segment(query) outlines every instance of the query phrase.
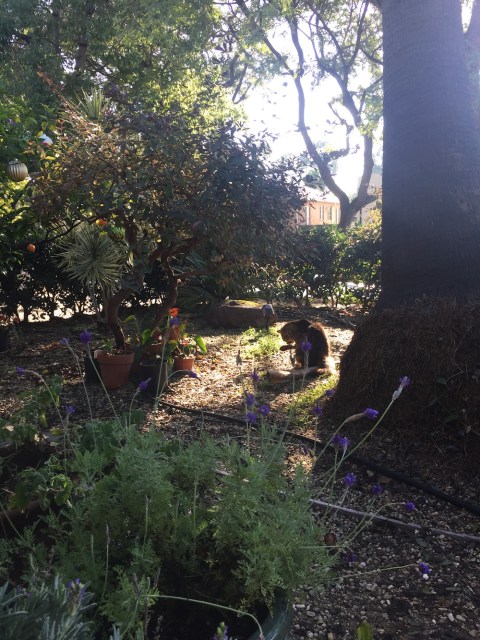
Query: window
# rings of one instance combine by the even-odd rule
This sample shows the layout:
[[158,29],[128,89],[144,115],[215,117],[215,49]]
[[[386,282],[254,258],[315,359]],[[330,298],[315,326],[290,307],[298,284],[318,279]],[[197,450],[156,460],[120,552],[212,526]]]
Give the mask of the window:
[[307,205],[304,207],[305,221],[305,225],[310,225],[310,207],[311,206]]
[[329,206],[327,209],[327,220],[328,222],[332,222],[333,218],[333,207]]
[[321,205],[319,207],[319,217],[320,221],[323,221],[324,219],[324,207],[325,206]]

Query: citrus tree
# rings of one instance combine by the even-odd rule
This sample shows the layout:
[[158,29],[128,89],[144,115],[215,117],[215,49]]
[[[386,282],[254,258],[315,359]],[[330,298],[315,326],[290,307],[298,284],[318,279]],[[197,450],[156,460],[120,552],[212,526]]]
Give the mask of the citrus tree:
[[201,249],[204,262],[203,272],[215,272],[220,282],[235,278],[242,269],[285,251],[285,226],[302,203],[298,190],[288,177],[288,165],[266,163],[267,144],[241,133],[232,122],[211,126],[198,114],[189,118],[172,106],[162,114],[143,110],[137,102],[127,103],[123,95],[121,101],[113,99],[106,109],[100,109],[92,120],[84,111],[64,99],[64,113],[57,127],[54,160],[45,161],[41,172],[31,184],[29,198],[32,207],[52,231],[51,237],[82,222],[92,224],[101,221],[102,231],[114,242],[124,245],[128,256],[117,290],[107,302],[108,322],[120,347],[125,343],[117,312],[122,302],[143,287],[146,275],[158,262],[169,283],[169,289],[155,321],[156,325],[176,301],[179,285],[198,272],[184,269],[189,255]]

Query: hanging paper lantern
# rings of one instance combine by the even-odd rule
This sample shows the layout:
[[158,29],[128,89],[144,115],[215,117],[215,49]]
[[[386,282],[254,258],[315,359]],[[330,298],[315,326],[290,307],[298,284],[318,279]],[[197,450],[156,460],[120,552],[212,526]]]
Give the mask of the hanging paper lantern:
[[7,168],[7,174],[12,181],[19,182],[25,180],[29,174],[27,166],[23,163],[17,160],[15,160],[8,163]]

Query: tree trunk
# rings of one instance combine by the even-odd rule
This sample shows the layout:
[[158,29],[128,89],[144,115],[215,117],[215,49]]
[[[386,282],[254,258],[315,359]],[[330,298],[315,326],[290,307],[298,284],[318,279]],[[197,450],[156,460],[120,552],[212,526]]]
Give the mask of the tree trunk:
[[464,299],[480,294],[480,152],[469,87],[465,53],[465,39],[462,29],[460,0],[382,0],[384,41],[384,118],[383,231],[382,293],[379,308],[395,307],[423,296]]
[[[417,464],[425,450],[426,457],[436,455],[445,471],[451,463],[458,470],[471,463],[477,470],[480,451],[480,411],[477,374],[480,333],[480,157],[478,134],[472,113],[465,59],[465,42],[462,30],[460,0],[383,0],[377,3],[382,9],[384,28],[384,135],[382,292],[379,305],[356,329],[351,343],[342,358],[339,383],[333,401],[325,410],[337,420],[366,406],[386,407],[401,376],[412,379],[412,385],[390,411],[383,424],[392,439],[392,446],[415,445]],[[457,448],[458,456],[452,454],[452,436],[461,431],[465,449]]]

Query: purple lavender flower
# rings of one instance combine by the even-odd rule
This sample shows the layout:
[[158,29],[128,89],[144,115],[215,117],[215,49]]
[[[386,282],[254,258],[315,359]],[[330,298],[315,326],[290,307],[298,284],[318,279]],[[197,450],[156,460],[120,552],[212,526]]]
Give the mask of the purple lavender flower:
[[178,316],[173,316],[175,317],[171,317],[169,321],[169,326],[172,327],[179,326],[180,322]]
[[331,398],[335,393],[335,388],[333,388],[325,391],[325,396],[329,398]]
[[372,420],[375,420],[378,416],[379,412],[377,410],[370,408],[366,408],[363,413],[368,418]]
[[66,584],[66,588],[68,589],[71,589],[80,585],[80,578],[76,578],[72,581],[68,581]]
[[255,403],[255,397],[253,393],[246,393],[245,396],[245,405],[249,408],[253,407],[253,406]]
[[347,487],[351,487],[352,486],[356,483],[357,479],[356,475],[353,473],[348,473],[344,478],[344,482]]
[[258,411],[262,416],[266,417],[271,414],[270,408],[268,404],[263,404],[258,407]]
[[65,337],[60,340],[60,345],[64,346],[68,346],[69,345],[69,341],[68,338]]
[[151,380],[151,378],[149,378],[145,380],[139,382],[137,389],[140,392],[142,392],[146,390]]
[[399,385],[397,389],[394,392],[392,396],[392,401],[396,400],[401,394],[403,390],[404,389],[409,386],[411,381],[410,380],[407,376],[402,376],[399,381]]
[[92,341],[93,335],[92,333],[85,329],[81,332],[79,337],[80,341],[84,344],[88,344]]
[[309,352],[312,348],[312,344],[306,339],[304,339],[304,340],[301,344],[301,349],[305,352]]
[[405,504],[405,508],[408,513],[409,513],[413,512],[416,508],[414,503],[411,501],[407,501]]
[[251,374],[251,377],[254,384],[258,383],[259,379],[259,375],[256,370],[255,368],[254,370]]
[[348,550],[343,555],[344,558],[347,563],[354,563],[358,561],[358,555],[352,551]]
[[372,492],[375,496],[379,496],[383,491],[383,487],[378,483],[372,487]]
[[16,370],[17,374],[22,375],[24,375],[26,371],[26,369],[22,367],[18,367],[17,365]]
[[188,376],[191,378],[198,378],[198,374],[195,372],[191,370],[188,371]]
[[246,411],[246,419],[247,423],[256,424],[257,420],[257,416],[256,412],[252,411],[248,411],[247,413]]
[[314,416],[321,417],[323,414],[323,410],[318,401],[313,405],[312,409],[312,413]]
[[346,451],[350,443],[349,439],[347,437],[343,437],[338,434],[338,433],[333,436],[331,440],[331,444],[337,448],[340,448],[344,450],[342,451]]
[[419,570],[422,575],[426,575],[430,574],[431,570],[431,568],[424,562],[420,562],[419,566]]
[[68,416],[72,415],[75,411],[76,410],[74,406],[72,405],[67,404],[65,407],[66,412],[67,416]]

